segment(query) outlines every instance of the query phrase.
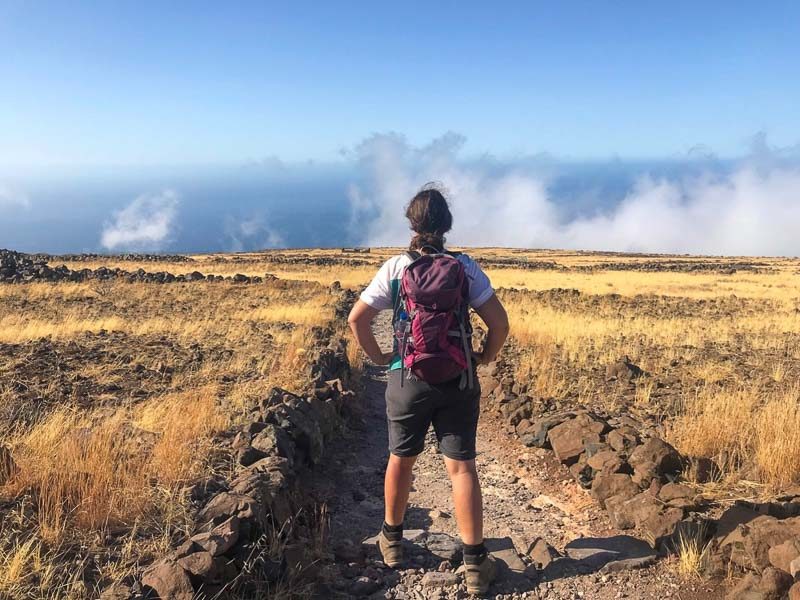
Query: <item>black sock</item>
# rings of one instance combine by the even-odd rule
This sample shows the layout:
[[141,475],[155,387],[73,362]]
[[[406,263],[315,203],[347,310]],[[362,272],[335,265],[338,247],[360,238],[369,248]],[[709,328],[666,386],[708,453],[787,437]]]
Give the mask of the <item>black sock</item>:
[[387,539],[391,541],[400,541],[403,536],[403,524],[395,525],[389,525],[384,521],[382,528],[382,530]]
[[488,552],[483,542],[473,545],[464,544],[463,549],[464,563],[473,565],[480,564],[486,556]]

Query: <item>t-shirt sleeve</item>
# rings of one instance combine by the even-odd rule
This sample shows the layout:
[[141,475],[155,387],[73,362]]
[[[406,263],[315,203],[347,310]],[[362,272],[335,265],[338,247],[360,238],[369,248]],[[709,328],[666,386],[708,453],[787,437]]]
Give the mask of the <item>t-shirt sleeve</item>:
[[389,260],[380,267],[380,268],[370,283],[360,295],[361,300],[376,310],[386,310],[392,308],[392,299]]
[[465,271],[470,283],[469,296],[469,303],[474,308],[479,307],[491,298],[495,292],[487,275],[474,260],[468,259]]

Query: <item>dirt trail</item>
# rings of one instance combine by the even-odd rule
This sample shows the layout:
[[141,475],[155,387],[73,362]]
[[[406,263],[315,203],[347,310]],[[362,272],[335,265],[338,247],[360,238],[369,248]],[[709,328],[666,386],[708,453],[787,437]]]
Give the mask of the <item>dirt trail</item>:
[[[664,560],[653,561],[645,543],[612,530],[600,508],[548,451],[526,448],[506,432],[499,419],[483,410],[479,427],[477,460],[483,491],[487,545],[503,563],[500,580],[492,587],[490,598],[587,598],[607,599],[630,598],[721,598],[719,592],[701,581],[682,582]],[[331,448],[326,459],[310,476],[309,485],[317,501],[327,503],[330,516],[330,538],[337,560],[325,569],[330,597],[361,597],[397,599],[467,598],[462,578],[456,573],[458,538],[448,478],[431,434],[415,468],[415,477],[405,524],[408,567],[397,571],[385,568],[370,544],[361,543],[377,533],[383,518],[383,476],[388,455],[384,397],[386,369],[370,366],[365,371],[363,415]],[[539,537],[566,555],[541,569],[524,553]],[[386,317],[375,326],[382,346],[389,347],[390,328]],[[607,563],[628,557],[641,568],[626,568],[630,563]]]

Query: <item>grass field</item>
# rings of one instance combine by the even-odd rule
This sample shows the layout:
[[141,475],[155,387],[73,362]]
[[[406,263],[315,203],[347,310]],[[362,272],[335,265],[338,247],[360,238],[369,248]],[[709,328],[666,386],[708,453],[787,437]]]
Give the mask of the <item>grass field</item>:
[[[114,283],[94,284],[33,284],[0,286],[0,447],[10,448],[15,467],[4,473],[0,461],[0,498],[4,505],[0,537],[0,597],[96,597],[96,590],[85,587],[88,580],[106,585],[124,577],[141,562],[160,555],[186,530],[187,489],[226,465],[215,462],[213,436],[235,422],[275,384],[301,392],[307,384],[304,365],[310,327],[329,323],[333,315],[332,294],[316,283],[278,282],[256,285],[217,283],[159,285]],[[78,561],[73,570],[57,568],[65,561]]]
[[[394,249],[375,249],[368,254],[344,254],[338,250],[299,250],[227,255],[197,255],[192,262],[152,263],[115,259],[65,262],[72,270],[104,266],[181,273],[273,275],[278,279],[251,285],[217,282],[158,284],[112,282],[0,285],[0,446],[9,448],[15,460],[13,470],[0,459],[0,500],[4,504],[0,536],[0,597],[92,597],[85,581],[118,581],[139,563],[155,557],[184,531],[186,489],[215,470],[213,439],[273,385],[302,391],[309,329],[333,320],[332,283],[360,290]],[[482,263],[510,314],[513,347],[517,353],[517,380],[525,385],[532,402],[599,407],[610,412],[630,412],[656,423],[682,452],[712,459],[721,467],[721,475],[702,490],[714,498],[763,497],[800,482],[800,264],[796,260],[647,256],[545,251],[474,249],[468,252]],[[604,368],[624,355],[646,372],[630,386],[606,380]],[[57,569],[67,560],[75,569]]]

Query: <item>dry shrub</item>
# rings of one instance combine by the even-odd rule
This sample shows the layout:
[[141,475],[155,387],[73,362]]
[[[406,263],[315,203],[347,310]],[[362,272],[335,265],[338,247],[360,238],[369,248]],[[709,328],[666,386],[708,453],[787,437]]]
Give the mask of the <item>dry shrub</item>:
[[209,447],[209,440],[216,432],[228,426],[228,420],[219,407],[217,401],[217,391],[215,386],[208,386],[182,393],[176,393],[152,400],[137,410],[138,416],[135,423],[140,427],[160,434],[153,448],[149,463],[151,475],[157,478],[160,485],[170,487],[184,482],[199,473],[202,466],[202,461]]
[[41,577],[42,566],[44,562],[41,543],[32,537],[20,544],[9,545],[9,547],[0,549],[0,595],[13,596],[28,585],[33,579]]
[[261,321],[271,323],[292,323],[302,325],[319,325],[330,320],[332,309],[326,306],[328,298],[323,294],[302,304],[294,302],[279,303],[273,303],[267,306],[249,310],[244,310],[236,313],[235,317],[241,320],[250,321]]
[[737,389],[733,390],[705,388],[685,401],[682,414],[678,416],[672,426],[672,437],[680,449],[689,455],[714,458],[725,472],[735,471],[747,457],[752,446],[752,417],[759,398],[749,389]]
[[363,371],[364,365],[364,354],[351,331],[347,330],[345,334],[347,346],[346,347],[346,353],[347,359],[355,377],[358,378]]
[[304,328],[296,328],[284,337],[276,340],[278,349],[274,354],[270,367],[268,378],[271,385],[282,387],[291,390],[300,391],[308,386],[307,371],[309,359],[307,345],[309,341],[309,330]]
[[17,470],[5,486],[5,492],[15,496],[27,492],[34,497],[38,509],[37,514],[42,538],[49,541],[60,540],[70,525],[82,530],[99,530],[109,526],[131,525],[136,519],[157,510],[164,491],[173,489],[200,472],[210,436],[226,424],[218,411],[215,390],[206,388],[154,399],[139,409],[119,410],[107,416],[80,416],[67,410],[59,410],[13,442]]
[[742,466],[755,466],[761,482],[771,487],[778,487],[800,481],[800,407],[798,403],[798,390],[794,389],[770,398],[757,387],[733,389],[705,389],[685,403],[683,414],[677,417],[672,426],[671,436],[680,450],[690,455],[713,458],[728,477],[735,480],[739,470]]
[[677,572],[684,577],[700,577],[708,561],[710,542],[705,541],[705,530],[702,529],[694,534],[682,533],[679,535],[676,546],[677,561],[676,566]]
[[800,481],[800,406],[798,402],[798,391],[795,389],[778,398],[771,400],[760,410],[755,425],[756,446],[755,451],[756,461],[763,480],[775,486],[787,485]]

